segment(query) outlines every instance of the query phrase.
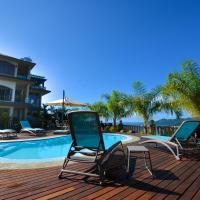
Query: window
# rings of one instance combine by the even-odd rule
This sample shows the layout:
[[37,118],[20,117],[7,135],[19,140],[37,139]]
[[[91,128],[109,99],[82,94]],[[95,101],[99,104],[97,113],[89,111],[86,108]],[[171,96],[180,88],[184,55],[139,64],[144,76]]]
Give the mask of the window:
[[28,78],[29,70],[29,69],[23,66],[18,65],[18,68],[17,77],[23,79],[27,79]]
[[9,87],[1,86],[0,84],[0,100],[3,101],[11,101],[12,99],[12,89],[8,88]]
[[15,70],[15,66],[5,61],[0,61],[0,74],[3,74],[10,75],[14,76]]
[[25,97],[26,99],[25,94],[25,89],[21,88],[16,88],[15,93],[15,102],[25,102]]

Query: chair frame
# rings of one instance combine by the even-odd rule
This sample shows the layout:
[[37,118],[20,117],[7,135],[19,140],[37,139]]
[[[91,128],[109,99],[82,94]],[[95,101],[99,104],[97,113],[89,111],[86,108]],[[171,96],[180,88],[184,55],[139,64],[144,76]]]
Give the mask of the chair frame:
[[[179,127],[171,137],[169,141],[167,141],[160,139],[148,139],[147,138],[143,137],[144,138],[148,140],[146,140],[139,143],[141,144],[148,143],[153,143],[160,144],[166,147],[178,161],[179,159],[180,161],[181,157],[180,150],[183,150],[184,149],[181,143],[184,141],[182,141],[177,138],[176,139],[176,135],[183,125],[188,122],[199,122],[200,124],[200,120],[188,120],[183,122],[182,123]],[[198,129],[200,125],[190,134],[191,135],[187,138],[189,139],[194,132]],[[174,149],[170,147],[170,146],[174,147],[176,150],[175,152]],[[185,141],[187,141],[186,139]]]
[[[69,124],[72,137],[72,143],[70,147],[70,149],[66,157],[65,157],[63,165],[60,173],[58,177],[61,179],[64,172],[80,175],[96,177],[100,178],[100,184],[102,184],[104,180],[106,173],[106,172],[109,168],[108,169],[108,164],[114,153],[119,150],[123,153],[124,163],[125,167],[126,165],[125,155],[124,151],[123,146],[121,141],[116,143],[106,150],[105,147],[102,133],[98,114],[96,112],[90,111],[73,111],[68,114],[69,120]],[[96,117],[96,121],[98,128],[98,132],[100,139],[99,144],[97,148],[93,148],[89,147],[77,146],[76,138],[76,134],[72,123],[72,117],[73,113],[85,113],[94,114]],[[97,169],[97,173],[82,172],[80,171],[70,170],[66,169],[67,165],[70,161],[76,162],[91,163],[95,163],[95,166],[91,169],[95,168]],[[80,153],[88,157],[84,158],[86,157],[77,157],[73,155],[77,153]],[[79,151],[83,149],[88,149],[92,151],[92,153],[81,152]],[[93,159],[90,159],[89,156],[93,156]],[[105,158],[108,157],[107,159]]]
[[[20,121],[20,122],[22,129],[20,131],[21,133],[26,132],[27,132],[32,135],[35,136],[45,135],[46,133],[45,134],[44,129],[38,128],[32,128],[29,121],[25,120],[24,120]],[[29,123],[30,127],[28,128],[24,128],[22,124],[22,121],[25,121]],[[41,133],[42,131],[42,135]],[[41,134],[38,134],[39,133]]]
[[13,129],[2,129],[4,130],[0,130],[0,136],[2,139],[9,138],[16,138],[17,136],[17,132]]

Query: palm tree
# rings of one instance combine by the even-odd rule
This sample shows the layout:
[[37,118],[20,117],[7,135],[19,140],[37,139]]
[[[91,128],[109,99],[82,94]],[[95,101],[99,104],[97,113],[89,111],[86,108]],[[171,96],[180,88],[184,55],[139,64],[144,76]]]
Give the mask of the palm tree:
[[89,109],[90,109],[97,112],[101,118],[102,117],[105,118],[106,122],[109,118],[109,113],[107,105],[103,102],[101,101],[99,101],[93,104],[90,104],[88,105]]
[[158,87],[153,90],[149,92],[148,93],[145,87],[140,81],[136,81],[135,83],[134,81],[132,88],[133,86],[134,95],[130,97],[130,104],[131,102],[133,112],[140,116],[142,116],[144,121],[144,125],[145,133],[147,133],[147,126],[148,122],[159,109],[160,107],[160,100],[157,98],[160,92],[160,87]]
[[163,110],[168,112],[171,111],[172,113],[176,113],[178,117],[181,115],[181,111],[180,111],[179,107],[175,107],[175,104],[170,101],[169,102],[167,98],[164,99],[160,94],[162,88],[163,87],[159,86],[155,88],[150,91],[147,91],[146,86],[145,88],[144,84],[139,81],[137,81],[133,83],[133,88],[134,94],[129,96],[125,101],[124,104],[129,107],[130,110],[137,115],[141,116],[143,118],[144,122],[144,126],[145,134],[147,134],[147,129],[148,121],[153,118],[154,114]]
[[129,115],[129,110],[122,104],[123,100],[127,98],[127,95],[123,93],[116,90],[113,90],[112,94],[110,95],[106,94],[102,95],[102,98],[106,100],[106,104],[108,109],[109,115],[109,117],[113,119],[113,123],[115,130],[116,128],[116,124],[117,120],[121,120],[120,119]]
[[190,113],[194,117],[200,117],[200,68],[198,64],[195,62],[190,60],[183,63],[181,72],[171,73],[169,74],[167,84],[163,87],[162,91],[164,96],[173,99],[176,104],[180,106]]
[[[42,106],[39,112],[40,113],[36,113],[36,116],[39,117],[39,118],[42,122],[43,123],[43,127],[46,128],[48,124],[49,120],[51,120],[52,116],[49,112],[49,111],[53,109],[51,107],[49,110],[48,105],[42,104]],[[37,116],[38,115],[40,116]]]

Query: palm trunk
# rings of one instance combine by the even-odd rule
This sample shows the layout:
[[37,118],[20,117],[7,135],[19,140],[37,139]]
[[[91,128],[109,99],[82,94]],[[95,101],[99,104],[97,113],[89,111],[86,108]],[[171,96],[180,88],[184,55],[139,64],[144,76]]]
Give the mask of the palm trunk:
[[147,129],[148,119],[146,118],[144,118],[144,131],[146,135],[147,133]]
[[114,115],[113,122],[114,128],[116,128],[116,117]]

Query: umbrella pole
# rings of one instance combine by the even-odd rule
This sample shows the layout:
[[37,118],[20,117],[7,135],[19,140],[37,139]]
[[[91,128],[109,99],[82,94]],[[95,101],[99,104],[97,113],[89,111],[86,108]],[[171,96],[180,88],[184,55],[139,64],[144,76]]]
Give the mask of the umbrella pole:
[[65,95],[65,91],[63,89],[63,95],[62,108],[62,117],[61,121],[62,119],[62,123],[63,125],[64,115],[64,105]]

